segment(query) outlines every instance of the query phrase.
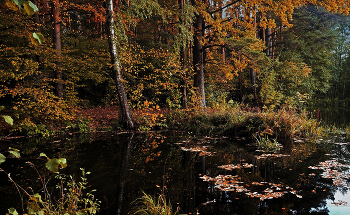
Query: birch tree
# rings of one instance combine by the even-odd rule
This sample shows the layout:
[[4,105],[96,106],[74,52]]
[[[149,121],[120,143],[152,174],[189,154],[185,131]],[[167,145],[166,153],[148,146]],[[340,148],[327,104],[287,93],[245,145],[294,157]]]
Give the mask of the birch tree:
[[111,0],[107,0],[106,2],[107,22],[107,31],[109,47],[110,57],[111,57],[112,71],[114,73],[117,90],[118,97],[120,102],[121,114],[124,125],[125,124],[126,128],[132,130],[134,127],[133,119],[132,118],[132,114],[128,103],[126,94],[123,82],[122,73],[122,67],[120,61],[118,57],[116,44],[115,39],[114,22],[114,18],[113,1]]

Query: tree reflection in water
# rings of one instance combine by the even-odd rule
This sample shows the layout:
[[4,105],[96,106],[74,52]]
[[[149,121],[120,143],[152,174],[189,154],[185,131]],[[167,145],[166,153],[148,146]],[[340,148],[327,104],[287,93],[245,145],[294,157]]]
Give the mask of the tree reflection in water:
[[[305,140],[286,143],[280,151],[273,153],[269,152],[257,151],[257,147],[250,143],[224,137],[207,137],[199,138],[180,133],[162,133],[150,132],[146,133],[105,134],[97,137],[66,139],[56,143],[55,148],[60,147],[60,157],[66,157],[68,161],[67,173],[79,172],[79,168],[83,167],[92,172],[88,179],[92,189],[97,189],[96,197],[102,200],[101,210],[98,214],[127,214],[136,206],[133,201],[141,196],[143,191],[148,194],[155,196],[162,193],[173,204],[173,208],[184,214],[237,214],[328,214],[331,207],[336,205],[346,208],[346,201],[341,199],[333,199],[334,193],[340,191],[346,193],[348,189],[348,182],[349,146],[345,138],[341,139],[343,144],[334,144],[334,139],[311,142]],[[11,187],[5,187],[0,192],[9,194]],[[19,200],[15,193],[13,198]]]

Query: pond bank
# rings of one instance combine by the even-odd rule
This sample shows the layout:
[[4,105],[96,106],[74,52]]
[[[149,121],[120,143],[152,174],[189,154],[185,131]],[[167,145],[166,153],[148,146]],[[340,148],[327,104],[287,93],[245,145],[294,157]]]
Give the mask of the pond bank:
[[[309,166],[317,166],[319,161],[327,160],[336,144],[329,146],[329,141],[310,142],[304,138],[312,139],[322,131],[316,120],[309,119],[306,113],[291,110],[263,111],[241,107],[234,107],[218,109],[209,109],[171,110],[152,108],[134,111],[134,118],[139,130],[135,135],[117,128],[118,114],[113,107],[106,109],[83,110],[78,119],[86,123],[87,132],[79,131],[83,126],[73,128],[73,124],[63,135],[52,135],[47,138],[26,138],[27,140],[11,139],[18,149],[26,155],[37,156],[38,150],[49,155],[67,158],[69,165],[65,172],[74,175],[83,167],[92,172],[92,187],[98,190],[97,197],[103,200],[100,214],[105,214],[122,206],[125,214],[130,210],[130,203],[142,195],[141,190],[151,194],[166,193],[169,200],[184,212],[189,213],[200,209],[202,214],[211,214],[204,211],[209,210],[220,211],[223,203],[232,210],[236,210],[238,214],[245,214],[236,205],[245,204],[252,205],[252,210],[247,214],[265,213],[267,209],[261,206],[259,198],[271,197],[264,194],[266,189],[270,193],[271,187],[276,187],[275,195],[279,194],[279,189],[284,190],[286,200],[295,202],[293,210],[304,210],[296,206],[309,195],[313,195],[315,190],[310,190],[299,182],[305,180],[304,176],[315,173],[309,171]],[[254,136],[258,135],[272,139],[296,139],[292,141],[280,141],[284,147],[271,150],[255,144]],[[222,174],[229,178],[239,174],[238,184],[244,183],[243,192],[231,192],[231,189],[241,188],[228,184],[226,180],[217,180]],[[281,208],[291,208],[293,206],[279,202],[282,198],[277,198],[273,200],[265,199],[271,206],[268,210],[281,212]],[[320,202],[334,190],[328,187],[321,189]],[[6,207],[16,206],[11,199]],[[229,192],[230,200],[226,200],[223,194]],[[335,139],[335,143],[343,143],[348,141]],[[318,193],[316,182],[307,182],[312,184]],[[221,185],[228,186],[228,190],[221,190]],[[167,130],[172,130],[174,134],[165,134]],[[120,187],[124,182],[130,185]],[[123,197],[116,196],[116,193],[121,193]],[[106,132],[110,129],[119,132]],[[165,132],[152,132],[156,130],[162,130]],[[241,165],[243,169],[236,169]]]
[[[133,109],[133,116],[137,131],[175,130],[186,131],[194,134],[219,135],[224,135],[234,137],[241,137],[266,136],[277,139],[306,138],[311,138],[319,135],[321,131],[316,120],[309,118],[307,112],[288,109],[282,109],[274,111],[268,110],[262,110],[258,108],[251,108],[238,105],[234,106],[227,106],[219,108],[211,108],[201,109],[195,108],[183,110],[175,109],[161,109],[158,107],[151,107],[140,109]],[[4,139],[14,138],[17,136],[48,136],[56,134],[90,133],[93,132],[124,132],[117,108],[113,106],[108,107],[97,107],[77,110],[73,121],[63,121],[54,125],[49,123],[41,125],[35,125],[22,129],[15,126],[12,128],[6,126],[7,130],[3,131]]]

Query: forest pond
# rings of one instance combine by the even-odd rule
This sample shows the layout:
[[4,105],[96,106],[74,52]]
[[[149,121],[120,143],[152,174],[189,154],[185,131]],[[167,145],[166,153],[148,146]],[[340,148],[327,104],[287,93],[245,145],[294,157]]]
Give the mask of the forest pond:
[[[92,173],[87,177],[92,189],[96,189],[95,196],[102,201],[99,214],[128,214],[133,206],[132,202],[142,195],[142,191],[155,196],[163,193],[172,204],[174,210],[178,209],[181,214],[245,214],[343,214],[350,209],[350,196],[348,192],[350,172],[350,142],[341,132],[311,142],[301,139],[296,139],[286,143],[280,150],[267,152],[258,147],[252,139],[245,139],[209,136],[196,136],[183,132],[164,133],[160,132],[150,132],[146,133],[127,133],[115,134],[103,133],[91,135],[74,135],[58,139],[19,142],[11,141],[12,147],[20,148],[24,160],[32,159],[32,162],[43,163],[43,161],[35,159],[42,151],[53,156],[67,157],[68,167],[61,172],[75,175],[78,179],[81,166]],[[2,164],[2,168],[11,173],[12,178],[25,188],[34,190],[40,188],[39,180],[35,180],[35,172],[21,160],[10,159]],[[15,188],[7,179],[5,173],[0,174],[1,185],[0,196],[1,214],[6,213],[7,208],[14,207],[21,211],[20,197]],[[1,144],[4,148],[8,144]]]

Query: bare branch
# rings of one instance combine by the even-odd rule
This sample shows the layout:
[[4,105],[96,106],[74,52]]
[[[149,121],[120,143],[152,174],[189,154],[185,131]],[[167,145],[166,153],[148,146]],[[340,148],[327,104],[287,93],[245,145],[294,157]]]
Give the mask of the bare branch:
[[211,14],[218,12],[228,7],[237,3],[241,1],[242,0],[237,0],[225,6],[214,11],[208,12]]

